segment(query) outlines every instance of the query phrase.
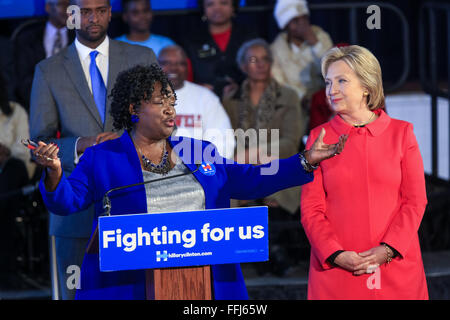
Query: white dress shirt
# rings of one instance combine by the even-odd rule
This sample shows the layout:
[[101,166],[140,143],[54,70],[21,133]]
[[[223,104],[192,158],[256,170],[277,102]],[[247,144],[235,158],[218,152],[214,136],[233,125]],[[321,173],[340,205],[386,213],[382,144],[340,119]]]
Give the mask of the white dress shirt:
[[[90,54],[93,51],[98,51],[99,53],[96,58],[96,64],[99,69],[103,79],[106,88],[107,87],[107,83],[109,68],[109,39],[107,35],[104,41],[95,49],[90,48],[80,43],[76,37],[75,44],[85,77],[88,85],[92,94],[92,86],[90,74],[90,65],[91,61]],[[82,154],[78,155],[77,150],[77,144],[80,137],[76,140],[74,154],[75,154],[74,161],[77,165]]]
[[48,58],[52,55],[56,37],[57,35],[58,29],[61,33],[62,48],[65,48],[68,44],[68,31],[66,27],[64,27],[60,29],[56,28],[53,24],[48,21],[46,24],[46,28],[45,29],[43,42],[46,54],[46,58]]
[[82,44],[75,38],[75,44],[80,60],[89,88],[92,94],[92,87],[90,74],[89,70],[91,61],[90,54],[93,51],[98,51],[99,53],[96,59],[96,63],[99,69],[103,79],[106,88],[108,84],[107,84],[109,65],[109,40],[108,35],[103,42],[95,49],[90,48]]
[[177,104],[175,108],[177,113],[176,120],[177,130],[175,136],[185,136],[197,139],[202,139],[212,142],[223,157],[229,158],[233,157],[235,144],[233,132],[229,117],[221,103],[219,98],[210,90],[204,87],[188,81],[184,81],[183,87],[175,91],[177,96]]

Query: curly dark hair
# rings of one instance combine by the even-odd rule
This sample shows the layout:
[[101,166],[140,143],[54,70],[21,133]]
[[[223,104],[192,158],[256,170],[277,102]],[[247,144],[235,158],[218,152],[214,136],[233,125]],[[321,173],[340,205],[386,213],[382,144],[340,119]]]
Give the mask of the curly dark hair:
[[118,130],[125,129],[128,131],[132,129],[134,125],[131,121],[131,115],[129,111],[129,106],[133,104],[135,112],[139,112],[141,101],[149,101],[152,96],[154,89],[154,85],[158,82],[162,84],[161,94],[166,95],[170,92],[166,89],[170,87],[176,99],[175,91],[171,82],[167,77],[163,70],[156,64],[152,64],[148,66],[138,65],[122,72],[118,76],[110,96],[112,100],[110,113],[113,118],[113,127]]

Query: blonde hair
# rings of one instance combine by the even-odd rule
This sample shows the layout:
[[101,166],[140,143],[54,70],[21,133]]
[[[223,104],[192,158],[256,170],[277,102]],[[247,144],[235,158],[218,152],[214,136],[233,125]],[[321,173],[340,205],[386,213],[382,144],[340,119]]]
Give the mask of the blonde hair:
[[368,91],[367,100],[367,104],[370,110],[374,110],[384,106],[385,102],[382,79],[382,74],[380,65],[376,57],[367,49],[363,47],[355,45],[341,47],[335,47],[326,52],[322,59],[321,64],[322,75],[325,79],[329,66],[333,63],[342,60],[354,71],[360,81],[362,86]]

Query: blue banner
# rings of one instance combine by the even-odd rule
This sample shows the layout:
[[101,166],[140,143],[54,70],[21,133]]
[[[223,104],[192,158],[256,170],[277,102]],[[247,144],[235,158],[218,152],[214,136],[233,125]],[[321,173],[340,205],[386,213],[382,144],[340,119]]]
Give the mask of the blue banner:
[[0,0],[0,18],[15,17],[22,17],[33,16],[40,8],[43,12],[43,7],[41,8],[37,3],[36,5],[35,0],[23,0],[19,1],[15,0]]
[[[46,16],[45,5],[45,0],[0,0],[0,18],[10,18],[40,16]],[[161,10],[184,10],[197,8],[197,0],[152,0],[151,2],[152,10],[158,11]],[[112,12],[122,12],[121,0],[111,0]],[[241,0],[240,5],[241,7],[245,6],[245,0]]]
[[145,214],[112,216],[99,218],[100,271],[111,271],[145,269],[236,263],[268,261],[268,207],[250,207],[245,208],[220,209],[186,212],[180,212],[156,214]]

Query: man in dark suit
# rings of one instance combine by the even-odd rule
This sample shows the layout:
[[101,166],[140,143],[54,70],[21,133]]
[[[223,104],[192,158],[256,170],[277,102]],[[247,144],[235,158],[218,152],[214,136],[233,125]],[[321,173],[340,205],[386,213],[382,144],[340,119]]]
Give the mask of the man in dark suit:
[[45,8],[48,15],[47,22],[35,22],[29,25],[25,25],[13,41],[15,57],[16,80],[17,80],[15,93],[19,102],[27,111],[29,110],[31,89],[34,73],[34,68],[38,62],[59,52],[73,41],[75,37],[75,32],[67,29],[66,25],[67,15],[66,11],[69,4],[69,0],[46,0]]
[[[79,5],[81,14],[81,27],[77,29],[75,42],[56,55],[39,63],[36,67],[31,96],[30,123],[30,136],[36,141],[55,142],[59,147],[59,153],[66,176],[72,172],[79,158],[87,147],[118,137],[118,133],[113,132],[113,120],[109,113],[111,102],[109,96],[119,73],[136,65],[156,63],[155,53],[149,48],[129,44],[109,39],[107,31],[111,18],[110,0],[72,0],[73,4]],[[58,272],[53,272],[54,293],[60,291],[62,299],[73,299],[83,256],[87,242],[91,234],[94,208],[65,217],[50,214],[49,230]],[[60,131],[60,139],[55,139],[56,131]],[[55,288],[55,283],[59,283],[59,287]]]

